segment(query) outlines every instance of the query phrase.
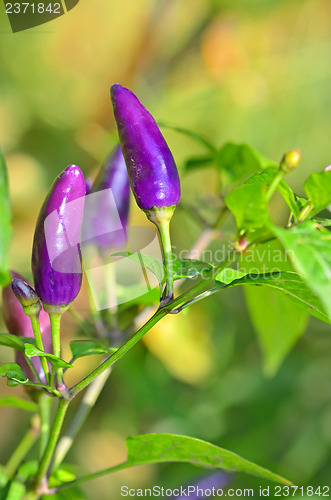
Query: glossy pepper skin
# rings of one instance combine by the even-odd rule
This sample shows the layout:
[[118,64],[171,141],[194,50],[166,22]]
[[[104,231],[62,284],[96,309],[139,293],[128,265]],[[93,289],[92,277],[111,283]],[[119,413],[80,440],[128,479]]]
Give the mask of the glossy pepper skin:
[[115,118],[119,134],[120,142],[127,167],[132,190],[138,205],[142,210],[147,211],[157,208],[173,207],[177,205],[180,197],[180,183],[176,165],[172,154],[153,117],[130,90],[118,84],[111,86],[111,94]]
[[[21,304],[13,292],[11,283],[2,289],[3,318],[9,332],[9,333],[21,337],[35,338],[32,328],[30,319],[24,312]],[[45,352],[52,353],[52,341],[49,316],[42,308],[39,316],[40,326]],[[31,371],[22,352],[16,351],[16,362],[21,367],[24,374],[28,379],[36,383],[37,381]],[[39,357],[32,357],[31,361],[43,383],[46,383],[44,374]],[[27,281],[17,273],[12,271],[12,278]]]
[[32,269],[36,292],[45,306],[62,307],[71,303],[76,297],[80,290],[82,278],[80,250],[79,246],[81,225],[83,216],[84,198],[86,189],[84,176],[78,166],[70,165],[56,178],[44,202],[39,214],[35,230],[32,254]]
[[[96,238],[98,246],[108,248],[122,247],[126,241],[126,228],[128,224],[130,201],[130,183],[124,157],[120,146],[117,146],[100,170],[91,188],[91,193],[95,193],[107,190],[112,191],[105,191],[106,196],[101,196],[96,199],[97,211],[94,223],[97,226],[99,235]],[[112,232],[108,232],[108,218],[112,216],[113,209],[116,209],[115,217],[119,216],[123,228]]]

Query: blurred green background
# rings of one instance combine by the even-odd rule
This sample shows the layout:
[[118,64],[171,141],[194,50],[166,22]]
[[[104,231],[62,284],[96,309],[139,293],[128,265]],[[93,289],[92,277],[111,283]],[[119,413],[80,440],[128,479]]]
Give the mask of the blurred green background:
[[[82,0],[71,12],[52,22],[33,29],[13,34],[1,3],[0,36],[0,142],[7,159],[13,210],[13,235],[10,260],[11,267],[28,276],[34,225],[41,203],[54,178],[70,163],[78,164],[87,176],[92,176],[117,141],[109,94],[109,85],[118,82],[132,89],[158,121],[190,129],[202,135],[218,146],[227,141],[246,142],[277,162],[284,152],[296,147],[303,151],[300,168],[288,176],[290,185],[299,194],[303,194],[303,182],[309,173],[321,170],[331,162],[329,151],[331,132],[331,3],[327,0],[138,0]],[[261,352],[241,289],[234,289],[196,305],[186,315],[166,318],[115,368],[112,378],[68,458],[91,471],[116,463],[125,457],[124,439],[129,435],[150,432],[171,432],[206,439],[288,477],[296,484],[329,485],[331,474],[331,352],[330,327],[310,318],[307,330],[274,376],[266,377]],[[120,486],[147,487],[156,484],[173,487],[200,476],[202,471],[189,466],[175,464],[129,470],[85,484],[84,491],[87,498],[120,499]],[[218,184],[213,169],[206,169],[182,177],[182,202],[189,203],[218,195]],[[16,410],[1,408],[0,459],[4,462],[27,426],[27,417]],[[189,249],[198,236],[202,227],[179,208],[173,222],[173,243],[179,249]],[[164,133],[180,169],[188,157],[204,153],[202,146],[185,136],[164,128]],[[257,487],[262,481],[238,474],[232,480],[232,487]],[[286,221],[286,209],[276,197],[273,206],[278,222]],[[131,224],[148,224],[133,202]],[[65,320],[66,340],[72,338],[74,324],[69,315]],[[74,377],[85,374],[92,362],[81,361]],[[83,291],[76,307],[84,310],[87,294]],[[11,354],[4,347],[0,354],[1,362],[9,361]],[[5,382],[1,381],[1,392],[8,393]]]

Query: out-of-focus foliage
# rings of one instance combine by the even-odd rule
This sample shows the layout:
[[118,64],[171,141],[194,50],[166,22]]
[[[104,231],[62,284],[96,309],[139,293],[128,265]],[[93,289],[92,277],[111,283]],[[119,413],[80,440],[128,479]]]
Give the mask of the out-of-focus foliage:
[[[10,266],[29,276],[33,229],[38,211],[51,181],[70,163],[75,163],[91,176],[116,142],[108,86],[117,81],[132,88],[159,121],[198,132],[219,148],[225,143],[250,144],[269,158],[280,159],[284,152],[299,146],[302,150],[301,166],[287,177],[291,186],[299,195],[304,195],[302,179],[330,164],[331,3],[326,0],[239,0],[141,0],[80,2],[71,12],[48,25],[12,35],[5,15],[0,20],[0,143],[6,155],[13,208],[13,236],[10,255]],[[260,333],[264,352],[268,351],[265,369],[269,374],[279,369],[272,379],[263,375],[261,355],[242,291],[236,287],[194,306],[185,315],[166,318],[128,356],[116,365],[112,378],[68,458],[91,471],[125,460],[125,438],[130,435],[152,432],[185,434],[208,440],[274,470],[300,484],[329,485],[331,436],[330,365],[331,347],[330,326],[311,318],[306,332],[280,368],[275,353]],[[182,176],[182,210],[179,206],[173,221],[173,242],[176,249],[189,249],[200,233],[199,219],[190,217],[184,207],[191,204],[217,211],[219,189],[223,180],[209,162],[207,167]],[[142,488],[157,484],[174,487],[200,475],[201,471],[184,464],[167,464],[122,471],[84,486],[87,498],[118,498],[121,484]],[[2,408],[1,461],[5,461],[27,425],[29,416],[15,408]],[[207,153],[202,144],[164,127],[164,132],[180,168]],[[287,207],[279,195],[271,202],[276,223],[286,224]],[[245,476],[235,476],[232,487],[257,487],[261,481]],[[144,216],[132,207],[131,224],[145,225]],[[75,364],[82,376],[93,364],[84,358]],[[88,306],[84,293],[75,307],[84,314]],[[281,314],[282,306],[270,299],[268,304]],[[0,350],[1,362],[8,362],[8,349]],[[68,491],[62,498],[79,498],[80,493]],[[211,255],[218,255],[219,242],[211,244]],[[64,321],[68,334],[74,327],[69,317]],[[63,358],[70,359],[69,346],[65,346]],[[276,329],[271,335],[280,350]],[[284,350],[291,348],[293,338],[289,338]],[[256,296],[249,299],[251,310]],[[2,393],[8,391],[1,381]]]

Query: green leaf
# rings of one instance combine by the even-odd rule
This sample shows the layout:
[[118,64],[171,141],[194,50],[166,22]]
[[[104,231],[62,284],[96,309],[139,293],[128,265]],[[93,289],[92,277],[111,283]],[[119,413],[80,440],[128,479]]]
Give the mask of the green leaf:
[[206,156],[207,155],[203,156],[196,156],[189,158],[185,161],[184,168],[185,171],[188,172],[199,169],[212,166],[215,162],[214,157],[210,155]]
[[[285,296],[295,302],[297,306],[303,308],[305,311],[323,321],[331,322],[325,312],[322,302],[305,283],[300,275],[294,272],[285,272],[258,274],[249,274],[225,284],[224,288],[240,285],[248,285],[253,286],[262,285],[282,292]],[[223,282],[223,274],[219,273],[216,277],[215,280]]]
[[24,344],[22,340],[16,336],[11,334],[0,334],[0,345],[10,347],[14,349],[19,351],[24,352]]
[[204,441],[186,436],[180,436],[168,434],[147,434],[134,437],[129,437],[126,442],[128,451],[128,458],[127,462],[129,466],[155,463],[172,462],[187,462],[200,467],[222,469],[230,472],[242,472],[280,483],[291,485],[290,481],[231,452]]
[[16,480],[13,480],[10,484],[9,490],[6,497],[6,500],[23,500],[26,490],[25,486],[20,482]]
[[32,402],[33,401],[29,401],[13,396],[4,396],[0,398],[0,406],[9,406],[19,408],[26,411],[32,412],[36,412],[38,409],[38,405]]
[[202,136],[190,130],[180,127],[170,125],[163,122],[158,122],[158,125],[162,128],[166,128],[185,135],[190,138],[202,145],[206,148],[213,153],[217,153],[217,150],[215,146],[210,142]]
[[[294,215],[295,219],[297,220],[303,205],[301,198],[297,197],[291,189],[284,180],[281,180],[277,187],[278,190]],[[271,183],[278,170],[279,169],[270,167],[261,172],[257,173],[250,177],[245,181],[245,184],[261,183],[267,186],[269,186]],[[306,202],[305,198],[303,201]]]
[[74,360],[86,356],[102,354],[115,352],[118,349],[110,348],[102,341],[94,340],[78,340],[70,342],[70,347],[72,354]]
[[304,187],[306,192],[309,199],[312,203],[314,207],[312,214],[315,214],[326,208],[328,208],[331,204],[331,171],[325,171],[321,173],[315,173],[311,174],[305,182]]
[[152,272],[157,278],[160,284],[162,284],[165,273],[165,269],[162,263],[158,260],[145,254],[139,253],[122,252],[118,252],[111,255],[114,257],[119,256],[127,257],[136,262],[143,268],[145,268]]
[[173,264],[173,276],[174,280],[186,278],[194,278],[200,275],[204,276],[209,274],[213,270],[214,266],[206,262],[201,261],[193,259],[174,259]]
[[224,145],[219,151],[217,157],[217,163],[219,168],[227,173],[231,182],[239,181],[247,176],[270,166],[277,167],[278,165],[274,162],[266,158],[257,151],[248,145],[244,144],[237,144],[230,142]]
[[17,476],[22,482],[26,482],[29,478],[31,478],[37,473],[38,469],[38,461],[36,460],[29,460],[25,462],[19,467]]
[[272,230],[279,239],[288,253],[292,261],[294,268],[299,272],[309,289],[317,295],[323,305],[330,320],[331,320],[331,232],[324,228],[317,228],[313,221],[306,221],[287,230],[272,225]]
[[71,368],[72,364],[66,362],[60,358],[52,354],[47,353],[30,344],[26,344],[25,347],[25,355],[30,358],[31,357],[45,357],[51,364],[55,368]]
[[268,206],[265,196],[265,186],[262,184],[255,183],[257,184],[245,184],[233,190],[225,199],[226,204],[235,217],[238,229],[244,229],[249,230],[263,227],[266,223],[269,217]]
[[4,365],[0,366],[0,377],[6,377],[13,382],[13,386],[20,384],[24,384],[28,382],[28,381],[19,365],[15,363],[5,363]]
[[273,376],[277,371],[288,353],[297,340],[304,332],[306,328],[308,319],[308,314],[301,309],[295,306],[282,294],[265,286],[259,287],[251,287],[244,288],[250,315],[262,349],[264,361],[264,370],[266,375]]
[[5,285],[10,282],[11,277],[8,268],[8,254],[11,232],[11,215],[7,171],[4,157],[0,148],[0,285]]
[[247,273],[243,271],[238,270],[231,268],[226,268],[224,269],[218,273],[215,279],[223,283],[228,284],[232,283],[232,282],[245,276]]

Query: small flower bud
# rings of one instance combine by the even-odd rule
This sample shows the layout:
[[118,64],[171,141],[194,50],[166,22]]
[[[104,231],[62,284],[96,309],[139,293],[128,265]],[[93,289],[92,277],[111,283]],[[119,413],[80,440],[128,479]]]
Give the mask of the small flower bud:
[[28,283],[21,279],[14,278],[11,285],[13,292],[20,303],[23,307],[24,311],[28,316],[33,315],[38,315],[41,310],[41,306],[39,298],[34,290]]
[[298,165],[300,161],[301,157],[301,151],[298,149],[294,149],[284,155],[282,159],[280,164],[280,168],[284,173],[288,173],[295,169]]
[[[2,289],[2,305],[4,321],[9,332],[10,333],[19,337],[35,338],[30,319],[24,311],[22,306],[14,293],[11,285],[8,285]],[[39,316],[40,328],[44,346],[45,352],[52,353],[52,340],[49,315],[41,308]],[[16,361],[22,369],[25,376],[33,382],[37,382],[22,352],[16,351]],[[42,382],[46,384],[46,381],[39,357],[33,357],[31,362]],[[16,272],[12,271],[11,274],[13,279],[23,283],[33,291],[28,282]]]

